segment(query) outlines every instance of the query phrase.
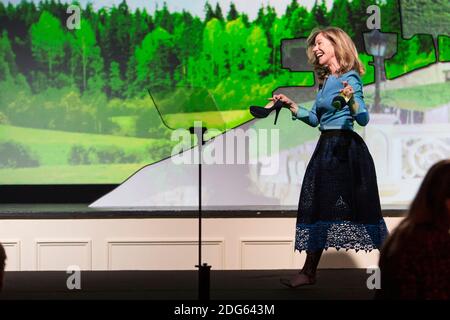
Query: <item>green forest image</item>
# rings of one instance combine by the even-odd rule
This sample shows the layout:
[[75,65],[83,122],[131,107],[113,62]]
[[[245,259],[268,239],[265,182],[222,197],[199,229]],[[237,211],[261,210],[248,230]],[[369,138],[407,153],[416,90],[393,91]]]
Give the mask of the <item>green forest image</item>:
[[[223,132],[253,119],[248,110],[249,105],[264,105],[278,87],[295,86],[314,86],[314,75],[311,71],[295,72],[282,67],[281,44],[283,39],[306,38],[314,27],[334,25],[343,29],[353,38],[367,72],[362,78],[365,85],[374,83],[373,57],[366,52],[362,34],[368,32],[366,8],[374,3],[380,7],[382,20],[381,32],[397,33],[397,52],[393,58],[385,61],[386,77],[392,79],[440,61],[450,61],[450,37],[443,35],[419,34],[407,39],[402,37],[399,1],[335,0],[330,8],[323,1],[318,1],[309,9],[296,0],[292,0],[280,15],[270,4],[258,7],[256,17],[252,19],[233,4],[223,8],[218,2],[211,4],[206,0],[191,0],[202,4],[204,16],[200,17],[188,10],[171,11],[165,3],[151,12],[144,7],[131,9],[126,0],[110,6],[111,1],[95,1],[95,5],[49,0],[39,1],[0,2],[0,184],[119,184],[141,167],[169,157],[177,141],[171,141],[171,130],[165,126],[158,111],[163,112],[165,122],[172,127],[186,127],[187,120],[198,116],[211,119],[211,125]],[[300,140],[281,142],[283,149],[318,136],[318,130],[294,123],[283,110],[278,127],[282,130],[298,130]],[[80,28],[68,28],[67,20],[74,14],[67,11],[71,4],[81,9]],[[270,119],[257,124],[258,128],[274,128]],[[433,4],[442,8],[448,7],[448,0],[438,0]],[[431,10],[426,18],[432,20],[434,15],[450,12]],[[415,108],[411,103],[400,108]],[[368,104],[374,97],[366,96]],[[442,91],[449,92],[448,85]]]

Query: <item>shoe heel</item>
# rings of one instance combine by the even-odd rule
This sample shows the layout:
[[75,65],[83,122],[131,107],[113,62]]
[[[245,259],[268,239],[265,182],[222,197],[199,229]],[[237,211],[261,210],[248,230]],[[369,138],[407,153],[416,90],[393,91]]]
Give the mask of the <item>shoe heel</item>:
[[278,100],[273,107],[274,109],[275,107],[275,112],[276,112],[275,116],[274,125],[276,125],[278,117],[279,114],[284,105],[284,103],[279,100]]
[[274,110],[276,111],[274,123],[274,125],[276,125],[279,113],[280,113],[281,108],[278,108]]

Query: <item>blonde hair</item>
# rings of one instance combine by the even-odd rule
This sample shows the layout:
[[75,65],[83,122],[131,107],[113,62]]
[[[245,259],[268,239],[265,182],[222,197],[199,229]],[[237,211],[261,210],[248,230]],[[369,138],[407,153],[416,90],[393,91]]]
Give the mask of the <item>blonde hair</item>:
[[313,29],[307,40],[307,51],[308,61],[313,67],[315,73],[319,80],[319,83],[323,83],[324,79],[330,75],[331,73],[330,69],[326,66],[321,66],[313,52],[313,48],[315,44],[315,39],[320,33],[333,44],[336,58],[340,68],[337,74],[343,74],[353,69],[361,75],[365,74],[365,69],[363,64],[359,58],[355,44],[347,33],[338,27],[328,26],[329,27],[322,28],[318,27]]

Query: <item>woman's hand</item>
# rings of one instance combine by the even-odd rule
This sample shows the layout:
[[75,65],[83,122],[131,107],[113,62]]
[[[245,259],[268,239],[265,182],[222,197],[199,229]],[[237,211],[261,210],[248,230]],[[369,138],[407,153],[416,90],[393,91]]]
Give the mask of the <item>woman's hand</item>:
[[281,101],[288,106],[292,113],[297,113],[298,107],[296,103],[289,98],[283,94],[277,94],[279,95],[275,95],[271,98],[267,98],[272,102],[270,106],[272,106],[275,102],[279,100]]
[[353,99],[354,90],[351,85],[349,85],[347,81],[342,81],[344,88],[340,90],[341,94],[342,94],[346,97],[345,98],[347,101],[351,111],[354,114],[356,114],[359,108],[359,104],[357,103],[355,99]]
[[353,96],[354,91],[351,85],[349,85],[347,81],[342,81],[344,88],[340,90],[340,93],[344,95],[347,101],[349,101]]

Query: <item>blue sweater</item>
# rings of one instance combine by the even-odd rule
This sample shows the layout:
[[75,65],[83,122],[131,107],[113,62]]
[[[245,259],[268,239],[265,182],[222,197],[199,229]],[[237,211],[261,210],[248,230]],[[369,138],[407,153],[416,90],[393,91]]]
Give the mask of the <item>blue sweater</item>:
[[[364,126],[369,122],[369,114],[363,99],[363,86],[359,75],[355,70],[351,70],[338,77],[331,75],[325,80],[323,87],[319,90],[314,104],[311,111],[299,105],[297,113],[291,117],[293,120],[298,119],[313,127],[315,127],[320,124],[319,130],[338,129],[353,130],[353,122],[356,121],[359,125]],[[343,109],[338,110],[331,105],[332,101],[335,96],[339,95],[339,90],[344,88],[342,81],[346,81],[353,87],[353,98],[360,105],[357,111],[354,115],[347,104]]]

